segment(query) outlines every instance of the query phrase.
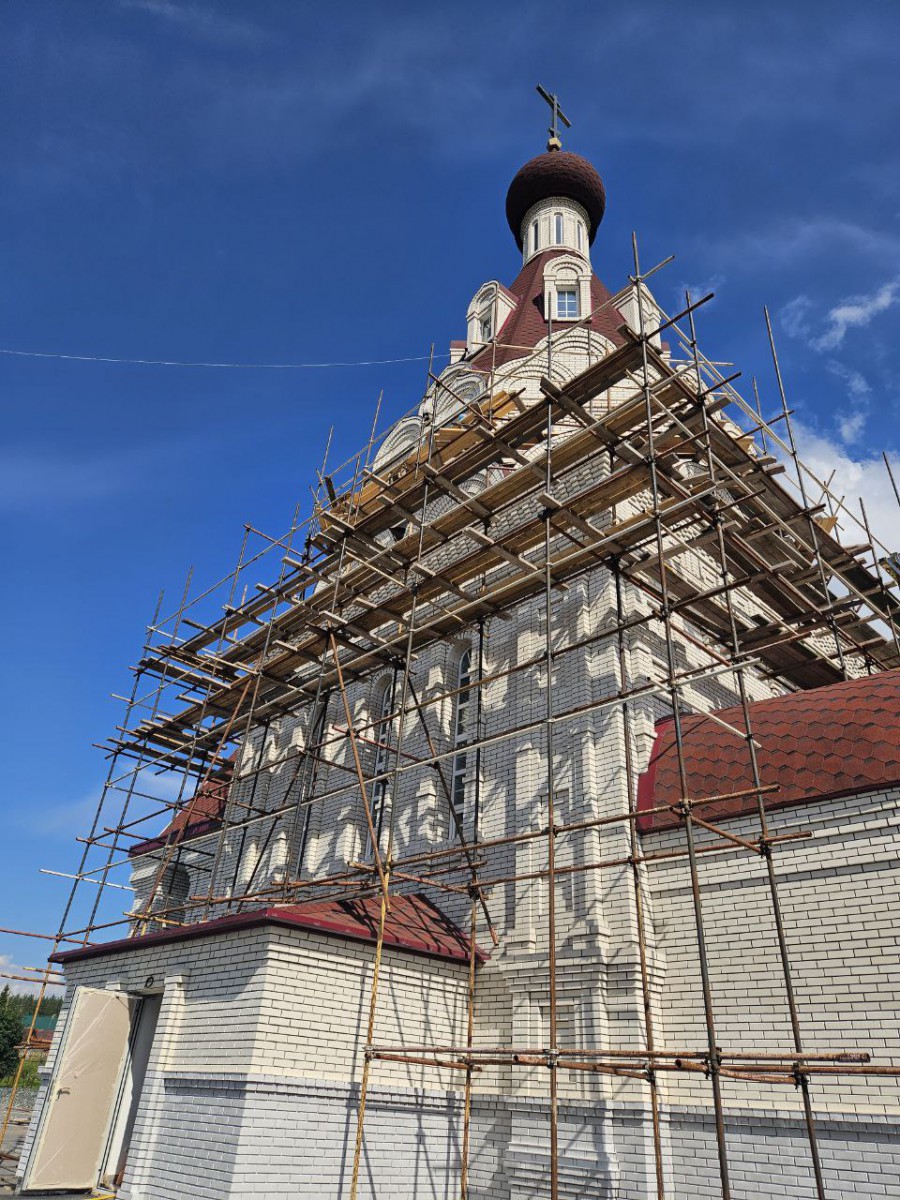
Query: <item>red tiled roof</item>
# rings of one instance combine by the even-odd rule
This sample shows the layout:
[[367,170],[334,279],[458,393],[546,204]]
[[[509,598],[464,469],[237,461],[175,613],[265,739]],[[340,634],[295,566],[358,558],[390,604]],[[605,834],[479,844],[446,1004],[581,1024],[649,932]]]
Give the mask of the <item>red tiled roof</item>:
[[127,853],[132,857],[151,852],[168,844],[177,844],[185,837],[193,837],[214,831],[220,825],[224,812],[231,780],[232,762],[224,763],[225,773],[214,779],[209,779],[202,783],[193,797],[175,816],[166,828],[158,836],[133,844]]
[[[779,791],[764,794],[768,809],[875,790],[900,782],[900,668],[871,676],[750,704],[750,725],[757,749],[760,781],[763,786],[778,784]],[[754,787],[746,741],[699,713],[682,718],[684,755],[689,796],[693,799],[741,791]],[[682,794],[672,718],[659,722],[648,769],[639,780],[638,809],[677,804]],[[702,807],[697,814],[713,821],[757,811],[753,795]],[[680,825],[677,815],[665,813],[639,819],[641,833]],[[720,710],[715,714],[734,728],[747,732],[741,707]]]
[[[130,952],[145,947],[219,935],[269,925],[296,928],[328,936],[369,943],[376,943],[380,908],[380,896],[364,899],[326,900],[247,911],[183,927],[52,954],[52,961],[66,963],[106,955]],[[424,895],[392,895],[385,926],[384,946],[430,957],[461,962],[468,961],[470,946],[468,938],[445,914]],[[480,963],[488,956],[476,946],[476,957]]]
[[[526,356],[529,350],[547,336],[548,329],[543,310],[544,291],[543,282],[544,268],[549,260],[569,252],[564,249],[551,249],[537,254],[525,264],[509,290],[517,305],[498,331],[496,347],[489,345],[475,355],[467,364],[475,369],[487,372],[508,362]],[[581,323],[583,327],[596,331],[608,338],[617,346],[623,342],[619,329],[625,321],[617,309],[609,303],[612,295],[597,276],[591,275],[591,308],[594,315]]]

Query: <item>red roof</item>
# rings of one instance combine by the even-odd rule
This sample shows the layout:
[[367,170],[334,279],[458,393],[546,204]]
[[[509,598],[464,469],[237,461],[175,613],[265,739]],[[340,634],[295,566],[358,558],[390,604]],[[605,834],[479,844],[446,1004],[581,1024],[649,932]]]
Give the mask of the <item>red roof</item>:
[[127,852],[131,858],[173,844],[177,844],[186,838],[200,836],[218,829],[224,814],[230,784],[233,763],[229,761],[224,765],[228,772],[223,776],[203,782],[193,797],[175,816],[166,828],[158,836],[133,844]]
[[[219,935],[269,925],[289,927],[360,942],[376,943],[380,909],[380,895],[365,899],[325,900],[246,911],[183,927],[52,954],[51,961],[65,963],[106,955],[129,952],[145,947]],[[423,894],[393,895],[385,925],[384,946],[439,959],[467,962],[470,950],[469,938]],[[487,956],[476,946],[476,959],[481,963]]]
[[[548,249],[536,255],[526,263],[508,290],[517,305],[498,331],[496,345],[489,345],[475,355],[467,365],[486,372],[507,362],[527,356],[528,351],[547,336],[548,328],[543,309],[544,293],[543,274],[547,262],[560,255],[570,253],[564,249]],[[625,319],[609,302],[613,295],[595,275],[591,276],[591,317],[579,323],[582,327],[597,331],[617,345],[621,345],[623,340],[619,330]]]
[[[779,791],[764,794],[767,809],[871,791],[900,783],[900,668],[867,677],[750,704],[750,727],[756,743],[761,785],[779,785]],[[736,792],[754,787],[746,738],[730,733],[701,713],[682,717],[684,757],[689,797],[693,799]],[[638,805],[639,810],[679,803],[681,791],[673,718],[658,721],[649,766],[639,780]],[[753,795],[700,807],[698,815],[714,821],[757,811]],[[675,814],[665,813],[640,819],[638,827],[643,833],[680,825]],[[717,711],[716,716],[738,730],[747,732],[741,707]]]

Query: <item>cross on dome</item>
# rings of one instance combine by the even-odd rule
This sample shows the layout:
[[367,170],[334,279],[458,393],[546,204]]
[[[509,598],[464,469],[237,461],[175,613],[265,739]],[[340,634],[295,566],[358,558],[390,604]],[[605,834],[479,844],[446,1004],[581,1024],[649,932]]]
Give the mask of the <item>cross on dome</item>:
[[567,128],[571,128],[571,123],[559,106],[558,96],[545,90],[539,83],[536,88],[538,92],[551,108],[552,122],[548,130],[550,137],[547,144],[547,151],[559,151],[562,145],[559,133],[559,120]]

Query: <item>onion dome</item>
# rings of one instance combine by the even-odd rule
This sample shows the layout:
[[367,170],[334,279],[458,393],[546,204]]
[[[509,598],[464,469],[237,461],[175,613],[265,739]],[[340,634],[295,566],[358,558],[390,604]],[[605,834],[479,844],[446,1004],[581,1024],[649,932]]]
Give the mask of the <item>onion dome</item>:
[[591,244],[605,212],[605,190],[600,176],[591,163],[577,154],[555,149],[534,157],[518,171],[509,188],[506,201],[507,220],[520,249],[522,249],[522,223],[529,209],[539,201],[553,197],[567,198],[580,204],[587,212],[589,224],[588,237]]

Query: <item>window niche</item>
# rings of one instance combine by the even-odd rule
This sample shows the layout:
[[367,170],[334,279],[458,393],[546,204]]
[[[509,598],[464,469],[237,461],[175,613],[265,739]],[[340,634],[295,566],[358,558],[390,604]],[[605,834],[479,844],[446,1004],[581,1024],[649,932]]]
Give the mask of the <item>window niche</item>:
[[500,334],[504,323],[516,305],[515,297],[497,281],[491,281],[479,289],[469,306],[467,313],[467,341],[466,352],[468,356],[476,354]]
[[544,292],[545,314],[555,322],[577,321],[588,316],[591,311],[590,288],[590,270],[583,261],[572,255],[562,255],[548,263],[544,272]]

